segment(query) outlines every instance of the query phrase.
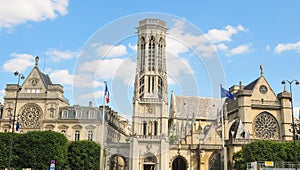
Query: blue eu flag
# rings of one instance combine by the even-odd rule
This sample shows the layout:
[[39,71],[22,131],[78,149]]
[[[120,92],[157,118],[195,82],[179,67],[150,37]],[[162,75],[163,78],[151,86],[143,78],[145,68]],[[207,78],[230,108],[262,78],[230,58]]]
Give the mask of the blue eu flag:
[[232,100],[234,100],[234,98],[233,94],[232,94],[227,90],[222,87],[220,87],[221,89],[221,98],[225,98],[223,97],[230,98]]

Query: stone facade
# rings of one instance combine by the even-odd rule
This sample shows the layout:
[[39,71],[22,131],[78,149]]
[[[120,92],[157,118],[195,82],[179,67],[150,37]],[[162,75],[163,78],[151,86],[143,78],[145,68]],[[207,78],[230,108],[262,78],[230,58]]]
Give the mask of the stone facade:
[[[197,169],[206,170],[232,169],[233,162],[232,158],[233,154],[241,149],[244,144],[257,140],[290,141],[293,135],[291,131],[292,114],[291,107],[291,94],[285,90],[277,94],[273,91],[263,73],[263,67],[260,68],[260,75],[252,82],[244,86],[241,82],[237,85],[233,85],[229,90],[234,96],[234,100],[228,99],[196,97],[188,96],[177,96],[172,92],[168,99],[167,65],[165,53],[167,28],[164,21],[157,19],[145,19],[139,22],[138,31],[137,54],[137,64],[134,88],[132,125],[130,129],[128,121],[123,119],[120,115],[108,107],[105,107],[105,125],[102,127],[103,107],[94,107],[91,102],[88,106],[69,105],[68,100],[64,98],[63,86],[57,84],[53,84],[48,76],[40,71],[38,67],[38,58],[34,67],[22,85],[8,84],[5,90],[5,100],[4,105],[0,105],[0,132],[10,131],[12,116],[15,112],[21,126],[18,133],[36,130],[50,130],[64,133],[69,141],[88,139],[100,143],[102,130],[104,126],[105,147],[106,151],[105,162],[105,169],[115,170],[119,169],[130,170],[164,170],[168,169],[193,170]],[[18,98],[16,106],[16,96],[19,89]]]
[[[120,169],[129,169],[146,170],[150,169],[163,170],[167,169],[178,170],[193,170],[197,169],[206,170],[232,169],[232,158],[233,154],[241,149],[243,145],[256,140],[264,140],[285,141],[292,140],[292,134],[290,130],[291,118],[291,107],[290,103],[291,95],[286,90],[276,95],[264,76],[262,65],[260,75],[257,79],[245,86],[241,84],[230,87],[230,92],[235,96],[234,100],[227,99],[184,96],[177,96],[172,92],[169,105],[168,101],[167,84],[165,53],[166,24],[162,21],[157,19],[146,19],[139,22],[138,33],[137,58],[137,63],[134,92],[133,107],[132,133],[130,136],[130,151],[116,152],[112,153],[113,157],[108,157],[108,160],[120,159],[122,165],[117,166],[115,161],[109,161],[114,165],[108,163],[106,168],[117,169],[114,167],[123,167]],[[170,106],[169,113],[167,113],[168,106]],[[120,154],[120,158],[115,156]],[[110,148],[114,147],[110,144]]]
[[[13,115],[15,114],[15,129],[17,122],[20,126],[19,130],[15,133],[24,133],[30,131],[37,131],[49,130],[63,133],[69,141],[80,140],[92,140],[98,143],[101,143],[102,129],[103,106],[96,107],[90,102],[88,106],[80,106],[78,105],[70,106],[68,101],[64,96],[63,86],[59,84],[53,84],[49,76],[41,72],[38,67],[38,57],[36,57],[36,63],[32,70],[21,85],[15,84],[7,84],[5,91],[4,103],[1,107],[0,132],[9,132],[12,128]],[[109,141],[115,141],[119,138],[123,143],[128,136],[130,130],[129,128],[128,121],[123,118],[117,113],[107,106],[106,105],[105,115],[104,137],[109,133]]]

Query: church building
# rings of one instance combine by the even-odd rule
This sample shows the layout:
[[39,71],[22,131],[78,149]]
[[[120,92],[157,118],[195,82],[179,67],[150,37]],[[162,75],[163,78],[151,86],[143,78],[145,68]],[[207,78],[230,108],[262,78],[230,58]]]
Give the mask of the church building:
[[32,70],[22,85],[14,84],[7,84],[5,91],[4,104],[0,109],[0,132],[7,132],[11,130],[14,112],[16,114],[15,121],[21,126],[17,134],[35,130],[51,130],[65,134],[68,140],[91,140],[101,143],[102,129],[104,127],[105,145],[105,155],[103,169],[116,170],[208,170],[233,169],[233,154],[242,149],[244,145],[256,140],[289,141],[293,139],[293,134],[290,130],[292,120],[291,95],[284,87],[282,92],[277,93],[273,91],[264,74],[263,66],[261,66],[256,79],[245,86],[241,81],[238,85],[234,85],[228,90],[234,95],[234,100],[227,99],[222,102],[220,98],[214,98],[191,96],[177,96],[172,90],[169,94],[167,75],[168,63],[166,59],[166,45],[167,27],[165,22],[159,19],[144,19],[139,22],[137,29],[137,61],[133,95],[132,120],[131,125],[116,112],[105,105],[105,124],[102,126],[103,106],[97,107],[90,102],[88,106],[70,105],[64,94],[63,85],[53,84],[49,76],[41,72],[38,67],[38,56]]

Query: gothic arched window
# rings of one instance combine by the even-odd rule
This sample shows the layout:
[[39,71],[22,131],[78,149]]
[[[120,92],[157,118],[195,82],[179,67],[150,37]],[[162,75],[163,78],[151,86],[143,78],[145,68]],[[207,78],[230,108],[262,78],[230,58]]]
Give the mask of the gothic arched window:
[[258,115],[257,116],[254,121],[254,128],[255,136],[259,138],[266,139],[278,139],[279,137],[279,126],[277,121],[274,116],[267,112],[263,112]]
[[154,71],[155,65],[155,38],[152,36],[149,41],[148,52],[148,70],[150,71]]
[[141,65],[139,66],[141,66],[140,70],[143,71],[145,66],[145,47],[146,49],[145,44],[145,40],[143,36],[141,39]]
[[158,57],[157,55],[158,59],[158,71],[161,71],[162,69],[162,62],[163,48],[163,40],[164,39],[160,38],[158,46]]

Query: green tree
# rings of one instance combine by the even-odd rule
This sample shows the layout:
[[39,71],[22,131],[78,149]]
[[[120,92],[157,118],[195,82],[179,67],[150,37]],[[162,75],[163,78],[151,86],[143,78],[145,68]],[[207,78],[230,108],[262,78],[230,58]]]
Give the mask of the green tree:
[[[238,152],[233,155],[234,168],[237,169],[246,169],[246,163],[248,162],[263,161],[272,161],[278,163],[289,162],[293,162],[294,158],[293,146],[293,142],[281,142],[269,141],[266,140],[262,141],[256,141],[248,144],[244,146],[242,150]],[[299,151],[300,147],[299,142],[297,142],[297,151]],[[298,161],[299,159],[299,152],[298,154]]]
[[92,141],[77,141],[70,143],[68,150],[68,157],[69,167],[73,170],[98,170],[99,168],[100,150],[100,146],[94,142]]
[[[8,162],[10,147],[11,133],[0,133],[0,168],[7,168],[8,166]],[[18,137],[18,134],[14,134],[12,146],[11,164],[13,167],[14,161],[15,163],[18,159],[18,155],[16,154],[15,153],[15,149],[18,144],[16,141]]]
[[15,155],[16,154],[20,155],[18,160],[16,163],[16,168],[31,168],[36,170],[45,169],[49,169],[50,163],[51,160],[55,160],[55,165],[56,169],[66,168],[65,167],[67,159],[67,141],[66,137],[62,134],[56,132],[48,131],[34,131],[26,133],[20,135],[18,139],[19,147],[16,147]]

